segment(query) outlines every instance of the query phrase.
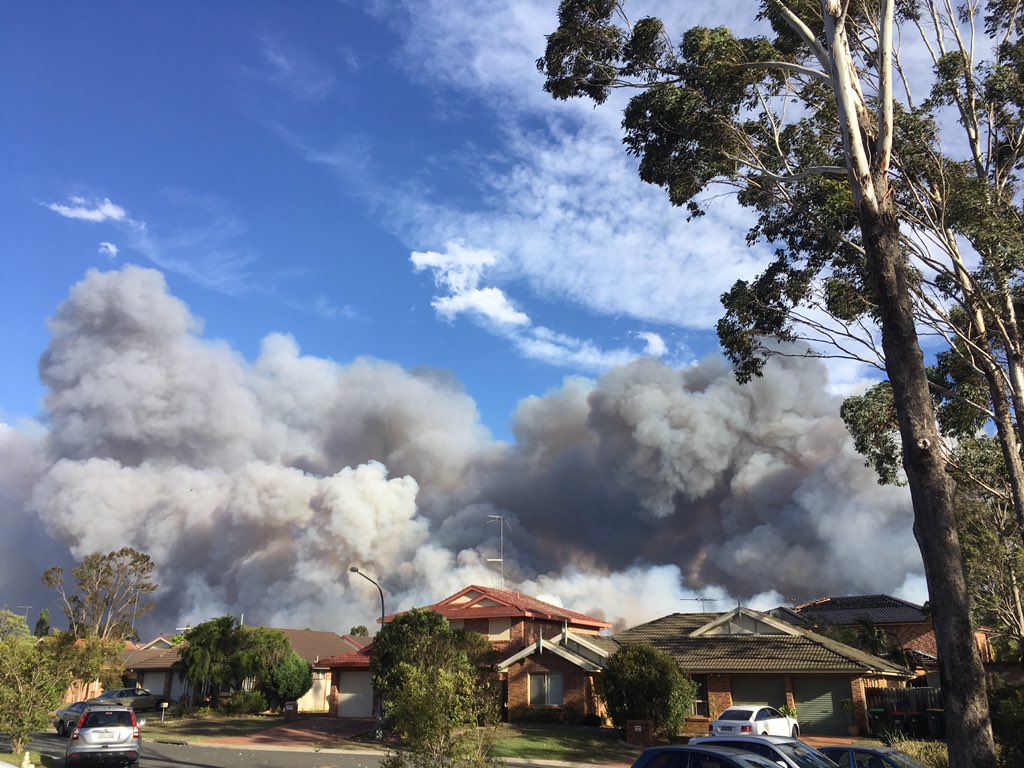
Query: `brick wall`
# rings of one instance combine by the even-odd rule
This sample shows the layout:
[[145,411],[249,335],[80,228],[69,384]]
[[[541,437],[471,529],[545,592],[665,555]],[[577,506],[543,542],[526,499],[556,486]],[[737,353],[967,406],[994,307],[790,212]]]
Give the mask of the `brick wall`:
[[732,704],[730,681],[729,675],[721,674],[708,674],[707,679],[709,714],[710,718],[713,719]]
[[[570,722],[578,721],[588,716],[602,716],[603,712],[596,695],[596,687],[592,675],[569,661],[552,653],[539,653],[530,656],[507,669],[508,693],[508,709],[510,721],[540,719],[547,715],[554,719],[564,719]],[[529,674],[555,672],[562,675],[563,703],[561,708],[530,708],[529,687]]]
[[904,649],[918,651],[932,655],[937,655],[937,646],[933,628],[930,624],[914,623],[912,624],[900,624],[887,626],[886,629]]

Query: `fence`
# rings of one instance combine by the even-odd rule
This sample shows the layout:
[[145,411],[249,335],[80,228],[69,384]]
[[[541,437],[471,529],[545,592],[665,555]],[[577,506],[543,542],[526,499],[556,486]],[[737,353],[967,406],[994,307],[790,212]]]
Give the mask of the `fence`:
[[915,712],[922,713],[928,710],[942,707],[941,689],[934,687],[924,687],[920,688],[871,688],[865,689],[868,709],[883,709],[887,712]]

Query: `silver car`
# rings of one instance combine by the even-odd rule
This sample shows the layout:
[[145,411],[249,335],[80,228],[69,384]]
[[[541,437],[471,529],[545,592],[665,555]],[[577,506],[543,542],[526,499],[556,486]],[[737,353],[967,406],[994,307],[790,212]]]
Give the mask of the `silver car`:
[[71,733],[66,746],[65,764],[68,768],[85,764],[113,764],[126,765],[130,768],[138,768],[141,750],[140,724],[131,708],[120,706],[98,706],[90,704]]
[[777,764],[793,768],[837,768],[835,762],[813,748],[795,738],[783,736],[750,736],[717,736],[701,737],[690,739],[689,744],[708,746],[731,747],[751,752],[762,756]]
[[57,710],[53,721],[57,734],[61,736],[67,736],[74,728],[80,719],[83,712],[90,703],[84,700],[69,704]]

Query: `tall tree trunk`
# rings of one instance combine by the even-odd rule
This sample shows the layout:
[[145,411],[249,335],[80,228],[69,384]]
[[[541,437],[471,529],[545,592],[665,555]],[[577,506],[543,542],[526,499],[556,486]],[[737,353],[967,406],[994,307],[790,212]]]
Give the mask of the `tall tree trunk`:
[[903,450],[903,464],[912,498],[914,513],[914,533],[921,551],[932,609],[946,712],[950,765],[960,768],[989,768],[995,765],[995,753],[989,717],[983,669],[970,618],[970,607],[954,513],[952,489],[940,448],[940,441],[925,366],[916,330],[905,259],[899,246],[899,223],[886,198],[876,211],[862,203],[859,214],[869,273],[877,295],[887,373],[891,383],[898,416]]

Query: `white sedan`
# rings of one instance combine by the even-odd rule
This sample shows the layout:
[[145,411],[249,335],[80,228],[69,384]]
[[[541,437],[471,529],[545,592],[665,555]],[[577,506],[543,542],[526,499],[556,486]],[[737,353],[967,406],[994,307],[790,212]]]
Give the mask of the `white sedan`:
[[714,736],[747,735],[772,735],[796,737],[799,735],[799,725],[796,719],[785,715],[772,707],[762,705],[731,706],[720,714],[710,725],[710,734]]

